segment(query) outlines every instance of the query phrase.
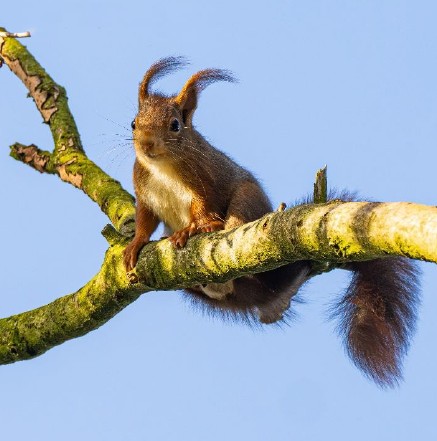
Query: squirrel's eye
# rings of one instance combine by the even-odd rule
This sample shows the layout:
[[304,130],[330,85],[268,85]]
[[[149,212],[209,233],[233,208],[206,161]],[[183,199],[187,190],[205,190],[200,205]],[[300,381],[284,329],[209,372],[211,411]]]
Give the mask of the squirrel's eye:
[[131,128],[134,130],[136,126],[135,121],[134,119],[131,123]]
[[180,128],[180,123],[178,119],[175,118],[171,120],[170,126],[170,130],[174,132],[179,132],[181,127]]

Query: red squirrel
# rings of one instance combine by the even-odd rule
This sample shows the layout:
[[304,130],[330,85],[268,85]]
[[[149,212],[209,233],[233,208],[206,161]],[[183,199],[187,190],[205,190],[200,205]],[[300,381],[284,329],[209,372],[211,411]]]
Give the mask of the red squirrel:
[[[233,228],[257,219],[272,211],[272,205],[260,184],[252,174],[210,144],[193,126],[193,115],[196,109],[200,92],[211,83],[219,81],[235,82],[231,72],[219,69],[204,69],[191,76],[177,95],[167,96],[150,90],[156,80],[186,64],[182,57],[168,57],[158,61],[148,69],[139,87],[139,110],[132,124],[136,160],[134,165],[133,180],[137,204],[135,236],[124,252],[124,261],[127,272],[135,267],[141,248],[148,243],[153,232],[163,221],[165,234],[175,247],[184,247],[188,239],[195,234]],[[346,349],[353,362],[370,378],[381,386],[393,386],[400,380],[402,360],[414,331],[419,300],[418,287],[418,269],[409,259],[397,257],[350,263],[342,267],[352,271],[352,281],[341,300],[333,309],[332,315],[339,319],[339,332],[343,336]],[[282,320],[288,313],[291,299],[312,274],[313,265],[311,261],[298,261],[270,271],[235,279],[225,283],[195,286],[185,290],[195,303],[206,309],[228,318],[241,319],[251,322],[273,323]]]

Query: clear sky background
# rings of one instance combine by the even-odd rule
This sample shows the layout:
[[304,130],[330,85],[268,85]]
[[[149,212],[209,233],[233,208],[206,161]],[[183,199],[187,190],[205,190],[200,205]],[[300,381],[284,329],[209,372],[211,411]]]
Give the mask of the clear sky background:
[[[316,170],[327,163],[330,186],[358,190],[363,196],[380,201],[408,201],[436,205],[437,91],[437,3],[432,1],[276,1],[264,2],[225,0],[219,2],[183,1],[25,1],[2,3],[0,23],[11,31],[33,31],[33,38],[23,41],[56,81],[66,87],[87,154],[131,191],[132,147],[125,139],[130,137],[130,123],[136,112],[137,86],[149,64],[166,55],[185,55],[193,62],[190,68],[157,84],[165,92],[176,92],[192,72],[209,66],[233,70],[241,83],[213,85],[203,93],[194,124],[209,140],[258,175],[274,202],[292,201],[311,191]],[[296,307],[300,318],[288,328],[257,331],[207,318],[190,309],[178,293],[152,293],[145,295],[97,331],[57,347],[37,359],[0,367],[0,436],[6,440],[213,440],[437,440],[437,361],[436,348],[437,270],[433,264],[423,264],[423,301],[417,333],[405,365],[405,380],[397,390],[382,391],[362,376],[345,355],[325,310],[347,284],[347,274],[337,271],[314,279],[302,290],[307,303]],[[52,138],[19,80],[5,67],[0,70],[0,180],[2,236],[0,314],[6,316],[42,305],[78,289],[98,271],[107,244],[99,232],[108,220],[85,195],[52,176],[42,175],[8,157],[8,146],[17,140],[51,150]]]

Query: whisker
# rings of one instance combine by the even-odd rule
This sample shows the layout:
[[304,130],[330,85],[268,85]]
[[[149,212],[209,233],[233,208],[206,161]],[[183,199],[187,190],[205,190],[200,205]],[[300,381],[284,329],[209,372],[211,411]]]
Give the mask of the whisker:
[[102,118],[108,122],[109,122],[125,130],[130,132],[131,130],[131,128],[117,122],[111,119],[100,114],[97,115]]

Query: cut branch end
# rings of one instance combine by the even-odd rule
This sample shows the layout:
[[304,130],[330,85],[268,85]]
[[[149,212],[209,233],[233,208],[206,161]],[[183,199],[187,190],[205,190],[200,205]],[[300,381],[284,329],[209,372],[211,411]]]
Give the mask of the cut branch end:
[[0,37],[3,38],[24,38],[31,37],[31,33],[28,31],[15,33],[11,32],[4,31],[0,31]]
[[314,185],[314,190],[313,197],[314,203],[318,204],[322,203],[326,203],[328,198],[327,193],[328,193],[327,188],[327,165],[317,171],[316,175],[316,179]]

